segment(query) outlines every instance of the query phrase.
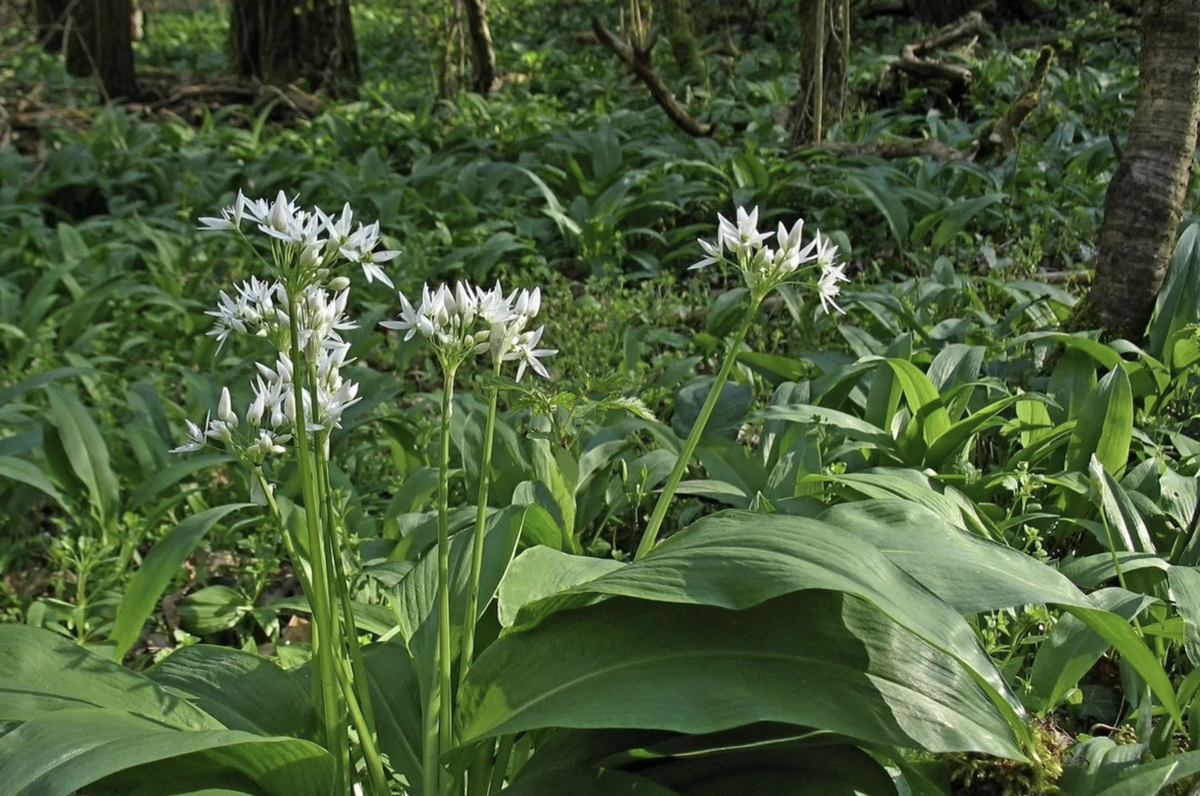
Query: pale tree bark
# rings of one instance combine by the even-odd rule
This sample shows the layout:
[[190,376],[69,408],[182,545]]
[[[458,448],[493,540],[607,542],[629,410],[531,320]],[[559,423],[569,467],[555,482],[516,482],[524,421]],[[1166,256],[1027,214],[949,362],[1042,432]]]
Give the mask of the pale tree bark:
[[1200,115],[1200,0],[1143,0],[1138,99],[1128,140],[1106,194],[1104,222],[1101,232],[1095,280],[1075,325],[1100,326],[1106,333],[1137,341],[1143,337],[1167,269],[1191,179]]
[[235,75],[282,86],[303,79],[312,90],[323,90],[335,94],[352,94],[361,81],[357,49],[348,0],[233,0],[229,33],[230,66]]
[[802,39],[800,58],[800,90],[788,116],[793,145],[821,144],[827,130],[840,119],[845,101],[850,39],[849,0],[800,0],[800,20]]
[[473,92],[487,97],[495,89],[497,81],[495,52],[486,16],[487,0],[464,0],[464,5],[472,51],[473,77]]
[[136,97],[138,93],[136,81],[132,43],[132,0],[39,0],[36,9],[36,22],[44,34],[43,43],[46,50],[63,51],[68,74],[79,77],[97,76],[103,101]]

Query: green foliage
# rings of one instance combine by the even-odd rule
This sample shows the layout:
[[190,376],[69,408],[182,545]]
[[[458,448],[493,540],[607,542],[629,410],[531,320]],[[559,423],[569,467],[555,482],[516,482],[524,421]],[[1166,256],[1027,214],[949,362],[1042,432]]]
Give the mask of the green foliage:
[[[422,0],[403,11],[370,1],[354,8],[366,80],[359,99],[303,120],[280,108],[194,107],[177,116],[85,107],[94,92],[34,46],[14,46],[9,75],[75,112],[0,155],[0,620],[0,793],[166,793],[164,781],[224,794],[328,793],[334,757],[323,748],[311,674],[308,611],[278,531],[244,500],[251,484],[226,454],[171,458],[182,420],[216,409],[219,382],[243,391],[255,375],[253,352],[219,352],[203,313],[226,284],[257,273],[226,240],[196,234],[194,223],[243,189],[378,216],[388,247],[404,249],[396,287],[461,278],[543,287],[553,382],[546,387],[469,375],[451,416],[451,608],[466,613],[471,522],[480,479],[491,477],[476,664],[462,682],[450,768],[460,776],[484,750],[502,760],[493,792],[524,793],[1054,793],[1103,796],[1167,792],[1200,770],[1200,493],[1198,225],[1184,228],[1145,344],[1062,330],[1093,252],[1115,154],[1109,131],[1127,129],[1136,74],[1135,30],[1107,4],[1063,4],[1060,52],[1017,151],[997,164],[791,152],[773,113],[796,93],[792,12],[692,3],[708,80],[680,97],[718,133],[700,141],[677,134],[604,52],[572,38],[610,4],[491,3],[503,88],[496,97],[435,99],[448,7]],[[361,671],[394,787],[422,793],[429,702],[436,695],[437,371],[431,360],[372,328],[396,310],[387,290],[352,298],[354,375],[364,395],[330,439],[331,487],[350,537],[344,560],[357,632],[367,641]],[[839,300],[846,316],[820,315],[811,296],[780,290],[748,337],[669,514],[662,546],[627,564],[747,304],[735,275],[688,271],[716,213],[756,204],[767,223],[805,218],[836,242],[855,282]],[[855,26],[851,105],[832,142],[923,136],[963,149],[1022,90],[1037,53],[1005,48],[992,30],[967,54],[975,79],[959,103],[936,86],[880,70],[917,27],[876,19]],[[155,13],[138,67],[214,74],[225,65],[220,7]],[[489,473],[480,459],[488,386],[499,386],[502,411]],[[296,469],[279,467],[279,503],[294,528],[303,525]],[[1057,726],[1076,742],[1059,774],[1042,727]],[[659,46],[654,61],[671,85],[686,85]],[[1114,726],[1126,744],[1092,734]]]

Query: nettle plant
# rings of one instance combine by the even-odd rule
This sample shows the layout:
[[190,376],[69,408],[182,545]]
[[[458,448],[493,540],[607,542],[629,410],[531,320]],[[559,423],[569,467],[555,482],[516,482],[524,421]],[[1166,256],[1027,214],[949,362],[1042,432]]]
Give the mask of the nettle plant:
[[[388,607],[361,604],[350,590],[346,510],[332,484],[329,436],[359,395],[345,375],[348,268],[388,285],[377,223],[353,231],[349,206],[337,217],[299,209],[281,194],[273,203],[241,198],[204,228],[241,234],[270,273],[220,297],[215,336],[250,335],[273,347],[272,363],[259,366],[248,407],[238,412],[227,389],[203,426],[192,424],[181,453],[216,444],[234,454],[253,476],[252,502],[214,508],[185,520],[159,543],[135,574],[113,625],[114,662],[42,629],[0,625],[0,796],[94,794],[373,794],[717,794],[938,793],[910,752],[979,752],[1020,761],[1036,753],[1024,709],[981,646],[966,616],[1034,603],[1056,604],[1121,652],[1167,721],[1182,725],[1178,702],[1162,666],[1125,621],[1094,603],[1062,575],[1030,557],[972,534],[913,502],[885,498],[834,505],[813,518],[733,509],[705,517],[658,542],[672,500],[763,299],[785,283],[805,288],[831,310],[844,277],[833,246],[819,233],[805,243],[802,224],[760,233],[756,211],[720,219],[717,243],[702,242],[705,264],[736,268],[747,283],[750,304],[688,438],[674,445],[675,462],[631,563],[581,556],[534,544],[526,530],[538,506],[488,506],[488,483],[497,405],[506,365],[544,375],[539,293],[460,285],[426,288],[415,306],[401,293],[399,320],[384,324],[426,341],[443,369],[436,542],[393,571],[384,591]],[[203,645],[183,647],[140,675],[119,665],[175,572],[211,526],[232,512],[263,507],[276,524],[302,583],[313,621],[312,661],[289,671],[253,652]],[[480,483],[469,530],[450,535],[450,416],[457,373],[486,355],[491,365]]]

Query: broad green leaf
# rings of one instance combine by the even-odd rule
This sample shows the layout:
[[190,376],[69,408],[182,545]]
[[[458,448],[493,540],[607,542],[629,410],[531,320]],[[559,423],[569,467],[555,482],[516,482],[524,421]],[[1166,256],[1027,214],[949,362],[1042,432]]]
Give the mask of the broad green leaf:
[[33,463],[26,460],[11,456],[0,456],[0,479],[8,479],[23,483],[36,489],[52,499],[65,513],[70,511],[65,502],[63,497],[49,477]]
[[1118,368],[1122,361],[1121,355],[1110,346],[1090,338],[1062,332],[1030,332],[1007,341],[1007,347],[1012,348],[1022,344],[1043,341],[1060,343],[1070,349],[1081,352],[1092,358],[1095,362],[1110,370]]
[[985,428],[1002,424],[1002,420],[997,417],[1003,410],[1016,403],[1033,403],[1033,399],[1041,397],[1033,394],[1024,394],[1005,397],[982,408],[950,426],[929,447],[925,456],[925,464],[936,469],[940,468],[948,458],[960,449],[970,438]]
[[[1076,616],[1064,616],[1058,621],[1046,640],[1039,646],[1029,675],[1031,692],[1041,703],[1041,712],[1046,713],[1055,709],[1066,695],[1091,668],[1109,645],[1108,640],[1101,637]],[[1099,609],[1118,615],[1127,622],[1155,600],[1122,589],[1108,588],[1093,593],[1089,598]]]
[[1135,769],[1141,762],[1147,747],[1144,743],[1119,744],[1107,736],[1088,738],[1073,746],[1064,757],[1064,771],[1057,784],[1065,796],[1092,796],[1115,780],[1122,774]]
[[56,386],[48,386],[46,391],[50,404],[50,419],[58,433],[64,452],[74,473],[85,486],[90,502],[103,524],[112,521],[118,516],[119,488],[117,478],[110,465],[108,448],[95,423],[82,403],[71,393]]
[[937,249],[947,244],[977,215],[991,205],[1009,198],[1007,193],[990,193],[980,196],[954,202],[947,208],[945,216],[934,234],[931,244],[933,248]]
[[[784,594],[815,589],[844,592],[869,601],[902,626],[956,659],[977,677],[1002,712],[1016,703],[963,618],[912,580],[869,544],[853,538],[837,527],[804,518],[728,511],[702,519],[665,541],[643,559],[544,600],[528,605],[519,613],[518,626],[528,626],[561,609],[588,604],[601,595],[634,597],[646,600],[705,605],[740,611]],[[1010,716],[1023,731],[1024,725],[1013,712]]]
[[363,659],[369,684],[381,753],[386,755],[392,768],[408,779],[410,796],[422,796],[422,756],[423,742],[422,709],[416,671],[408,651],[403,644],[396,642],[382,642],[367,646],[363,651]]
[[1133,398],[1129,379],[1124,369],[1118,366],[1109,372],[1093,389],[1084,403],[1067,449],[1065,469],[1086,473],[1091,457],[1094,453],[1108,472],[1118,475],[1123,471],[1127,462],[1133,430]]
[[58,380],[98,373],[95,368],[85,367],[64,367],[53,369],[30,377],[14,385],[0,390],[0,407],[15,401],[27,393],[44,385]]
[[909,232],[909,215],[904,205],[897,197],[891,186],[884,181],[876,181],[866,176],[851,175],[846,180],[865,195],[884,217],[890,231],[897,245],[903,249],[908,242]]
[[[732,438],[736,433],[736,426],[743,422],[753,402],[753,392],[749,385],[727,382],[722,387],[704,430],[705,435],[726,435]],[[697,420],[715,379],[709,375],[694,380],[683,386],[676,395],[675,410],[671,418],[672,431],[681,438],[686,438]]]
[[825,424],[845,434],[850,439],[863,441],[885,450],[895,448],[895,441],[887,432],[852,415],[820,406],[808,404],[796,404],[784,406],[770,406],[752,414],[748,419],[763,421],[788,421],[807,424],[817,422]]
[[[1060,571],[1080,588],[1093,589],[1116,577],[1117,573],[1112,553],[1102,553],[1078,558],[1061,565]],[[1141,569],[1154,568],[1167,572],[1171,567],[1169,562],[1152,553],[1118,552],[1116,554],[1122,572],[1127,573]]]
[[1148,528],[1130,496],[1122,486],[1114,480],[1107,467],[1099,468],[1093,466],[1088,468],[1092,485],[1099,494],[1101,508],[1109,530],[1118,548],[1115,552],[1127,551],[1147,553],[1155,553],[1155,547]]
[[521,778],[500,792],[504,796],[561,796],[566,793],[575,796],[676,796],[680,795],[643,777],[621,771],[608,769],[556,769]]
[[566,589],[586,582],[623,566],[619,561],[567,554],[547,547],[538,546],[525,550],[513,560],[499,586],[498,595],[499,620],[503,627],[511,627],[516,621],[518,613],[523,606]]
[[1089,796],[1154,796],[1162,792],[1164,787],[1200,772],[1200,751],[1192,751],[1167,757],[1139,765],[1128,772],[1119,775],[1114,783]]
[[804,362],[779,355],[747,351],[737,353],[738,362],[749,367],[767,378],[777,385],[783,382],[794,382],[804,378],[812,368]]
[[127,510],[135,511],[158,496],[162,491],[196,472],[206,468],[234,461],[234,456],[227,454],[210,454],[182,459],[163,470],[156,472],[134,491],[128,501]]
[[1169,338],[1181,328],[1200,320],[1200,223],[1192,223],[1181,234],[1168,266],[1165,283],[1157,298],[1155,312],[1148,331],[1150,351],[1160,358],[1164,358],[1164,348]]
[[1167,572],[1172,598],[1179,613],[1184,621],[1184,638],[1186,655],[1193,666],[1200,665],[1200,571],[1194,567],[1173,566]]
[[88,708],[58,711],[31,720],[0,739],[0,771],[4,772],[0,796],[67,796],[111,774],[166,759],[199,754],[207,758],[210,766],[234,770],[273,796],[328,796],[332,784],[333,760],[323,748],[303,740],[264,737],[231,730],[182,731],[113,709]]
[[247,614],[253,610],[253,606],[246,596],[237,590],[223,585],[216,585],[202,588],[185,596],[176,603],[180,626],[188,632],[200,636],[208,636],[234,627]]
[[[938,751],[971,750],[1017,759],[1024,757],[1007,721],[971,673],[863,600],[825,590],[790,594],[741,610],[617,598],[594,606],[551,616],[534,628],[500,638],[481,654],[462,686],[456,722],[462,742],[540,727],[622,727],[711,732],[760,721],[777,721],[828,730],[862,740]],[[837,700],[820,697],[835,692]]]
[[837,475],[823,476],[826,480],[845,486],[869,498],[880,499],[900,498],[914,502],[932,511],[950,523],[962,528],[977,531],[987,536],[993,535],[971,502],[952,487],[947,487],[915,470],[895,468],[872,468],[862,471]]
[[222,729],[217,720],[143,676],[117,664],[97,656],[71,641],[49,631],[24,625],[0,624],[0,672],[4,673],[0,683],[0,721],[24,721],[56,711],[89,707],[119,709],[170,726],[191,730]]
[[891,357],[884,360],[893,370],[901,386],[906,401],[913,416],[911,423],[915,424],[923,443],[922,449],[926,448],[950,429],[951,424],[945,407],[937,390],[923,372],[907,360]]
[[[395,630],[394,613],[384,606],[352,600],[351,607],[356,627],[362,632],[381,636]],[[311,605],[303,594],[281,599],[259,608],[255,609],[255,614],[260,616],[264,612],[276,613],[286,611],[304,614],[311,614]]]
[[114,646],[114,659],[120,662],[135,641],[164,591],[206,534],[215,524],[234,511],[252,506],[254,504],[231,504],[210,509],[183,520],[156,544],[130,579],[126,592],[119,605],[110,639]]
[[966,615],[1035,603],[1068,604],[1090,607],[1084,594],[1055,569],[1013,549],[965,532],[928,509],[909,501],[883,499],[852,502],[833,506],[819,516],[817,520],[839,527],[874,546],[891,561],[960,613]]
[[931,518],[923,521],[919,512],[909,522],[907,511],[893,501],[873,501],[856,513],[853,503],[828,509],[820,519],[840,525],[876,543],[881,552],[945,601],[961,610],[991,601],[994,608],[1044,601],[1064,608],[1071,616],[1116,648],[1146,681],[1171,715],[1179,720],[1179,708],[1170,679],[1155,656],[1123,617],[1112,613],[1075,589],[1062,575],[1026,556],[966,535],[952,536]]
[[831,743],[820,745],[794,742],[719,751],[715,754],[682,757],[661,761],[644,772],[646,776],[684,796],[724,796],[735,793],[745,796],[897,796],[896,786],[884,768],[864,751],[851,745]]
[[190,645],[177,650],[146,672],[146,677],[173,692],[179,694],[218,720],[227,728],[265,736],[289,736],[311,740],[317,740],[317,718],[308,693],[288,674],[271,661],[260,656],[229,648],[203,645]]
[[1017,418],[1021,425],[1020,440],[1022,448],[1029,448],[1033,443],[1046,436],[1051,430],[1053,426],[1048,409],[1043,402],[1031,399],[1029,395],[1025,393],[1015,406]]
[[[429,550],[392,590],[391,600],[396,622],[413,660],[422,694],[428,694],[434,680],[437,644],[437,615],[438,555],[435,547]],[[525,508],[516,506],[490,514],[486,522],[478,608],[481,615],[490,602],[513,557],[523,524]],[[450,605],[455,637],[452,643],[458,644],[457,634],[466,608],[472,557],[473,527],[451,537],[449,555],[450,577]]]
[[1068,348],[1056,364],[1051,374],[1047,390],[1057,406],[1051,408],[1051,416],[1056,424],[1077,420],[1080,416],[1083,407],[1097,382],[1095,361],[1079,350]]

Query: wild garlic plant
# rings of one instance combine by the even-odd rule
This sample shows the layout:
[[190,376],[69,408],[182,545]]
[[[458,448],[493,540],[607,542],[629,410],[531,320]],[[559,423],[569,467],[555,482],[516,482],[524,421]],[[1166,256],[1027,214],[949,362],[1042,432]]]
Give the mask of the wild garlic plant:
[[[734,266],[740,271],[750,294],[750,306],[735,334],[707,397],[659,496],[635,554],[635,560],[643,557],[653,548],[670,504],[737,358],[738,353],[763,301],[772,291],[785,284],[807,284],[815,291],[824,310],[844,312],[835,302],[843,283],[849,281],[844,272],[845,265],[836,262],[838,248],[818,230],[806,244],[803,240],[804,219],[800,219],[789,229],[781,222],[775,232],[758,230],[758,207],[748,212],[740,206],[736,212],[736,225],[718,213],[718,236],[715,244],[701,239],[697,242],[706,256],[688,269],[694,270],[715,264]],[[774,247],[768,245],[774,237]]]
[[[248,199],[240,191],[234,204],[223,209],[220,217],[200,218],[202,230],[238,234],[261,263],[266,273],[235,286],[232,293],[222,291],[216,308],[208,313],[216,319],[211,334],[223,345],[233,336],[246,336],[265,340],[275,352],[273,361],[256,364],[258,374],[250,386],[254,397],[241,413],[236,410],[228,387],[221,391],[215,418],[209,415],[202,426],[188,420],[189,440],[172,452],[189,452],[211,445],[225,448],[252,472],[252,499],[268,505],[276,518],[311,607],[313,622],[313,696],[343,792],[352,790],[359,755],[364,763],[372,794],[383,796],[390,793],[376,741],[374,719],[343,562],[344,529],[330,478],[329,441],[345,410],[358,401],[358,385],[344,377],[350,347],[339,334],[358,325],[345,314],[351,279],[342,272],[360,268],[367,281],[393,285],[381,266],[399,255],[399,251],[379,250],[379,222],[353,228],[354,214],[348,203],[339,215],[326,215],[320,208],[300,209],[281,192],[273,201]],[[293,538],[276,501],[270,477],[276,461],[294,457],[301,485],[306,539]],[[353,728],[358,749],[351,749],[347,718]]]
[[[406,332],[405,342],[419,334],[429,342],[442,369],[443,383],[440,423],[437,556],[438,682],[425,709],[424,794],[447,793],[451,786],[449,774],[440,764],[441,755],[453,748],[452,725],[453,709],[450,592],[449,488],[450,420],[457,369],[480,353],[491,356],[493,382],[488,388],[488,405],[472,543],[471,566],[466,609],[462,622],[459,683],[464,681],[474,656],[475,629],[478,615],[488,493],[499,389],[497,383],[506,362],[517,362],[516,378],[519,382],[528,368],[546,379],[550,375],[539,359],[557,354],[557,350],[538,348],[545,328],[528,329],[540,310],[540,289],[505,294],[499,282],[487,290],[460,281],[452,288],[444,284],[433,291],[425,284],[419,304],[415,308],[403,292],[398,293],[401,306],[399,320],[382,322],[383,327]],[[475,775],[490,778],[490,771],[480,774]]]

